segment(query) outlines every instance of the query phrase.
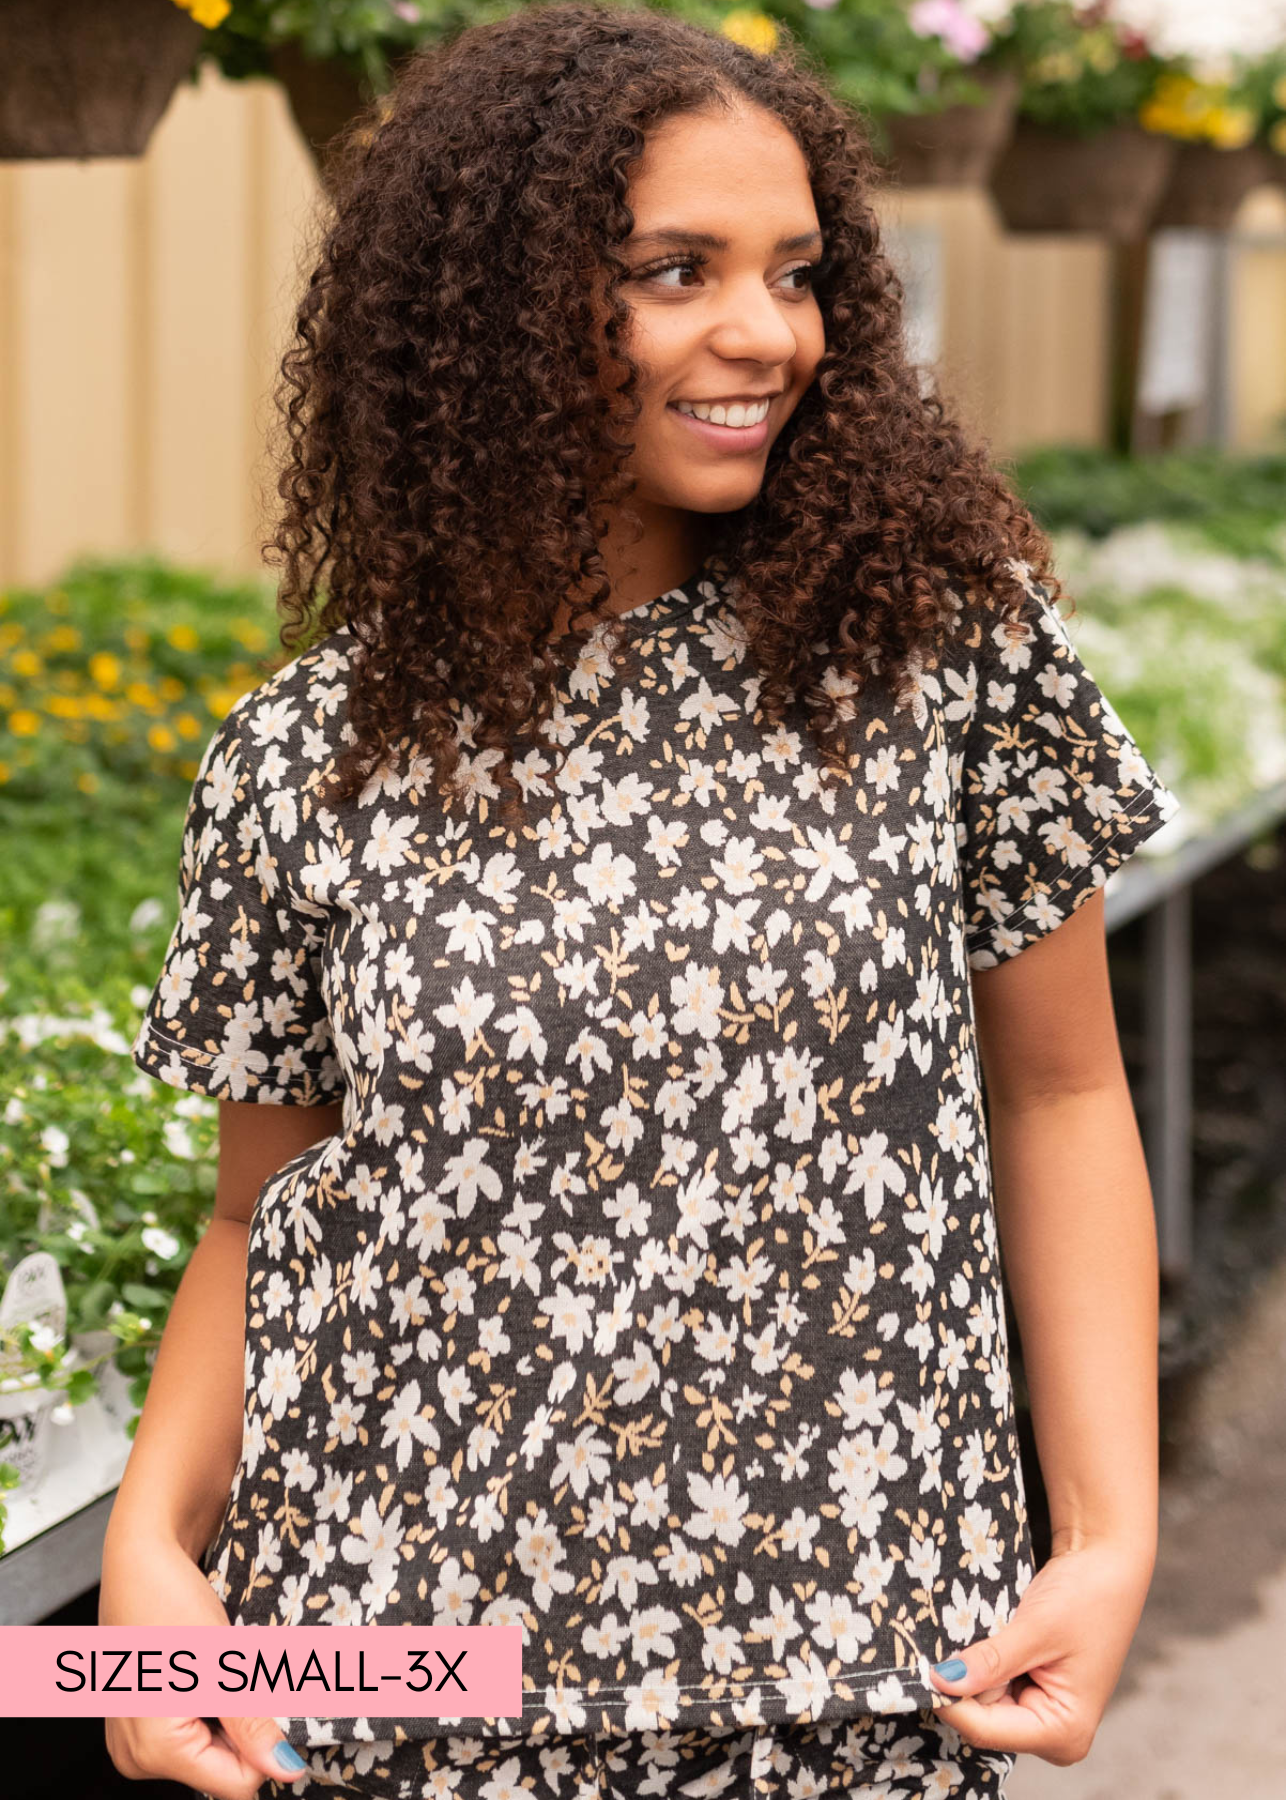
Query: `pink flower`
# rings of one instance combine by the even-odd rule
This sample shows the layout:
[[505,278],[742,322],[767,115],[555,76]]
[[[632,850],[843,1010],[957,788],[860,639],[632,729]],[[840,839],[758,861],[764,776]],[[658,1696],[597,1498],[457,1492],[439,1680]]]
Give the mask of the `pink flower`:
[[907,14],[912,30],[921,37],[936,35],[963,62],[973,61],[989,43],[989,35],[983,26],[963,12],[955,0],[917,0]]

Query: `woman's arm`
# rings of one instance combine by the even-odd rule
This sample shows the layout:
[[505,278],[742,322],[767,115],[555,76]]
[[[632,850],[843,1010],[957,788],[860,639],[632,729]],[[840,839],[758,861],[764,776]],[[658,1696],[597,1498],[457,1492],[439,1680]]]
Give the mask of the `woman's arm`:
[[256,1103],[220,1102],[218,1179],[212,1219],[185,1268],[157,1352],[142,1413],[108,1522],[104,1551],[105,1570],[116,1545],[130,1538],[146,1543],[162,1536],[177,1542],[197,1562],[217,1531],[241,1455],[244,1375],[244,1294],[248,1232],[255,1202],[264,1183],[293,1156],[340,1128],[342,1106],[261,1106]]
[[[185,1268],[157,1353],[145,1402],[107,1527],[100,1580],[98,1623],[103,1626],[228,1625],[228,1614],[198,1564],[217,1531],[240,1460],[244,1389],[244,1296],[248,1234],[257,1196],[270,1176],[312,1143],[340,1129],[342,1105],[311,1108],[221,1102],[218,1176],[213,1217]],[[106,1718],[105,1744],[115,1768],[129,1779],[167,1779],[222,1800],[251,1800],[268,1776],[282,1785],[298,1778],[308,1766],[283,1738],[274,1718]]]
[[1158,1264],[1153,1202],[1121,1052],[1110,991],[1101,889],[1048,935],[994,968],[973,974],[978,1046],[986,1085],[996,1209],[1005,1278],[1019,1329],[1041,1471],[1050,1506],[1054,1553],[1027,1588],[1010,1623],[962,1654],[969,1674],[941,1685],[972,1695],[1025,1674],[1032,1683],[1014,1701],[984,1706],[966,1698],[945,1716],[978,1746],[1032,1751],[1060,1764],[1086,1754],[1135,1633],[1155,1564],[1158,1502],[1157,1348]]
[[1157,1520],[1158,1423],[1157,1418],[1158,1264],[1154,1208],[1147,1169],[1122,1058],[1109,985],[1101,890],[1047,937],[997,968],[975,974],[975,1005],[988,1099],[995,1199],[1006,1280],[1022,1340],[1023,1364],[1056,1550],[1103,1536],[1135,1540],[1142,1555],[1154,1555]]

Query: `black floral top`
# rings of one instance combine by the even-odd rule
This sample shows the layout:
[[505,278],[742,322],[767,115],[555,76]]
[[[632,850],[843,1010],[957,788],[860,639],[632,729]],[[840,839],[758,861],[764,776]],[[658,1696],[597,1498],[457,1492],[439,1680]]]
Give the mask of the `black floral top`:
[[[1053,930],[1178,809],[1079,659],[1045,589],[1019,564],[1030,602],[1020,642],[970,608],[901,709],[877,680],[865,690],[850,785],[826,792],[806,728],[764,731],[724,566],[713,560],[682,586],[601,626],[568,682],[553,729],[573,752],[552,789],[546,747],[519,761],[531,822],[518,832],[498,824],[488,763],[460,722],[471,801],[447,809],[424,761],[370,780],[358,800],[329,811],[313,791],[342,737],[353,637],[342,628],[238,701],[210,739],[194,784],[181,852],[181,912],[132,1054],[160,1081],[225,1099],[305,1106],[343,1100],[342,1128],[296,1155],[259,1191],[247,1243],[244,1446],[223,1522],[202,1563],[233,1624],[521,1624],[523,1714],[466,1724],[484,1735],[783,1722],[940,1707],[928,1667],[1005,1621],[1034,1572],[1018,1451],[970,980]],[[458,1732],[461,1719],[292,1719],[297,1745]],[[642,673],[627,683],[607,653],[615,630],[635,636]]]

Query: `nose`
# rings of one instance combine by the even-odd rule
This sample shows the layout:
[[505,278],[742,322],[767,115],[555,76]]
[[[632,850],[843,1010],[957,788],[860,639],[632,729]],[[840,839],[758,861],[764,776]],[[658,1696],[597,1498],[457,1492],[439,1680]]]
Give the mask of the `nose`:
[[765,286],[760,277],[730,285],[720,305],[718,317],[711,331],[711,346],[724,360],[755,362],[770,365],[788,363],[795,353],[798,344],[794,326],[781,305]]

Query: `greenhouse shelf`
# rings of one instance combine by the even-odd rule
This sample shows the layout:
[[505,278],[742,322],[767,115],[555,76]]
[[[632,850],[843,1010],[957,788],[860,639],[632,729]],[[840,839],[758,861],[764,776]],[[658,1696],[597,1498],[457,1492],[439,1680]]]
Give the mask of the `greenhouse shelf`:
[[1162,855],[1141,854],[1110,878],[1104,891],[1106,931],[1144,914],[1145,944],[1144,999],[1145,1018],[1143,1123],[1142,1132],[1156,1215],[1160,1269],[1167,1281],[1182,1282],[1190,1271],[1192,1259],[1192,1025],[1191,886],[1200,876],[1242,850],[1286,817],[1285,779],[1252,795],[1242,806]]
[[[1143,914],[1145,929],[1145,1018],[1143,1135],[1156,1211],[1161,1271],[1180,1281],[1191,1265],[1191,1010],[1190,899],[1194,881],[1286,818],[1285,781],[1258,793],[1217,824],[1161,854],[1144,852],[1112,876],[1103,891],[1107,932]],[[97,1395],[76,1408],[69,1423],[50,1426],[52,1438],[45,1477],[32,1493],[9,1498],[5,1554],[0,1559],[0,1624],[34,1624],[98,1584],[106,1525],[131,1445],[120,1409],[109,1410]]]
[[67,1424],[50,1423],[48,1461],[44,1474],[32,1491],[16,1490],[8,1496],[4,1538],[6,1552],[0,1559],[0,1625],[33,1624],[98,1584],[107,1519],[132,1445],[121,1420],[96,1394],[75,1407]]

